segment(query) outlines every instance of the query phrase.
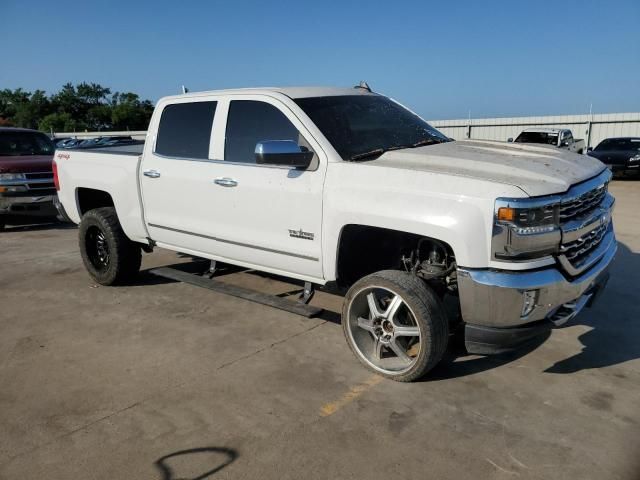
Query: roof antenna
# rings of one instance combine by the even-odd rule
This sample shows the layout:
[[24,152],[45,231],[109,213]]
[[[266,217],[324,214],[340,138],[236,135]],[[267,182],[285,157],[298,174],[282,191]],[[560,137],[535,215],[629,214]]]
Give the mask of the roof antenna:
[[354,86],[354,88],[359,89],[363,89],[369,92],[373,92],[372,91],[370,87],[366,81],[360,81],[358,85]]
[[183,85],[181,86],[182,94],[185,94],[189,92],[189,89]]

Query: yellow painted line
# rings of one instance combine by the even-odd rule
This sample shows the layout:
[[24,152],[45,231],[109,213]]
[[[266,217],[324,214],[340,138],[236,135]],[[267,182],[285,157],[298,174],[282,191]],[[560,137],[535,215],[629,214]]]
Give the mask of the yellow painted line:
[[381,382],[384,379],[378,375],[373,375],[363,383],[353,387],[340,398],[337,400],[323,405],[320,409],[320,416],[325,417],[330,416],[340,409],[349,404],[373,387]]

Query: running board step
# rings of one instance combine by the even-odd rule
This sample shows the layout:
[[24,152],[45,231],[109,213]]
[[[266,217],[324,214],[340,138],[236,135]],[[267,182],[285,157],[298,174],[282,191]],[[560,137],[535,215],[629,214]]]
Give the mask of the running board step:
[[265,305],[309,318],[319,315],[324,309],[299,302],[291,301],[277,296],[264,293],[201,276],[185,272],[174,268],[166,267],[161,267],[150,270],[149,272],[154,275],[190,284],[257,303]]

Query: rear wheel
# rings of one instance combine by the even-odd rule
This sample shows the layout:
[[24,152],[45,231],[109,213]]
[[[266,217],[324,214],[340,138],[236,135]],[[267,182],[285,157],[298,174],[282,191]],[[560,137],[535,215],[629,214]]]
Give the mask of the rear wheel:
[[448,323],[442,303],[431,289],[420,279],[414,275],[399,271],[382,271],[369,275],[356,282],[346,295],[343,308],[342,323],[347,342],[358,359],[368,368],[390,379],[406,382],[417,380],[434,367],[441,359],[446,349],[449,335]]
[[83,217],[79,229],[79,244],[84,264],[91,277],[100,284],[105,285],[123,284],[132,281],[139,271],[141,262],[141,250],[140,246],[126,237],[120,225],[114,207],[105,207],[88,211]]

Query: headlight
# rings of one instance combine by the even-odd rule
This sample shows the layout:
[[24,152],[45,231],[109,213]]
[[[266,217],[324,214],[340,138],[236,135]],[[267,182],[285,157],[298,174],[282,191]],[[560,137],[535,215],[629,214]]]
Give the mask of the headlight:
[[543,257],[557,252],[561,241],[561,234],[559,226],[559,211],[560,199],[556,197],[547,197],[543,199],[516,199],[500,198],[496,200],[492,245],[494,259],[512,261],[533,259]]
[[21,173],[0,173],[0,181],[5,182],[20,180],[26,180],[26,178],[25,174]]
[[635,156],[630,158],[629,161],[632,162],[640,162],[640,154],[636,155]]

